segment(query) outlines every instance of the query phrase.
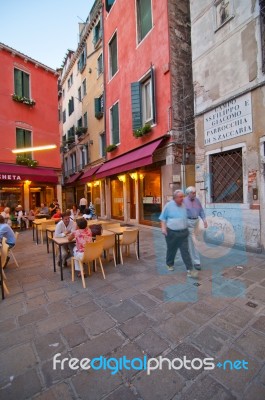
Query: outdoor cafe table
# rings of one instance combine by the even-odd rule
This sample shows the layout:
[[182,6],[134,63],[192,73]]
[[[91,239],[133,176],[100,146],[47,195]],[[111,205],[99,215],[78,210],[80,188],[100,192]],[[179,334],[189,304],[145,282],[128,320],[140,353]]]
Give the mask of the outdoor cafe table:
[[[61,247],[66,244],[73,243],[75,243],[75,239],[73,239],[70,243],[67,237],[62,237],[64,238],[58,237],[52,237],[54,238],[50,239],[52,241],[53,259],[54,272],[56,272],[56,268],[55,251],[55,245],[58,245],[59,249],[59,258],[60,264],[61,280],[63,280],[63,271],[62,254]],[[112,233],[109,231],[103,231],[101,236],[111,235],[110,234]]]
[[38,237],[38,227],[42,225],[41,224],[48,222],[54,221],[54,219],[48,219],[50,220],[44,219],[36,219],[38,220],[33,220],[32,222],[32,226],[33,242],[35,239],[35,228],[36,230],[36,244],[39,244]]
[[136,228],[138,232],[137,235],[137,244],[138,256],[140,259],[140,255],[139,236],[139,229],[134,227],[118,227],[116,228],[108,228],[107,230],[111,232],[115,233],[115,244],[116,258],[117,264],[119,264],[121,263],[120,256],[120,237],[123,233],[125,231],[136,230]]

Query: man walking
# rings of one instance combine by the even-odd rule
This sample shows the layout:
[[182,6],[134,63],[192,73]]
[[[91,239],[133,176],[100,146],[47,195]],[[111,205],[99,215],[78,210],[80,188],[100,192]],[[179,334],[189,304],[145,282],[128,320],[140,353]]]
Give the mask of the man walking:
[[199,216],[203,221],[205,230],[208,226],[206,219],[205,214],[200,201],[196,196],[196,191],[195,187],[191,186],[186,189],[187,196],[183,201],[185,206],[187,210],[188,221],[189,237],[188,239],[189,243],[189,247],[190,253],[195,269],[199,270],[201,269],[200,256],[199,251],[196,249],[194,240],[195,233],[195,229],[199,221]]
[[177,189],[173,194],[173,200],[169,201],[165,206],[159,218],[161,221],[161,226],[162,232],[165,236],[167,247],[166,261],[168,270],[173,272],[174,268],[174,262],[176,254],[178,249],[180,249],[181,255],[187,270],[187,276],[195,278],[197,277],[197,271],[193,271],[193,264],[190,256],[188,242],[188,238],[189,234],[188,227],[187,212],[185,207],[183,203],[184,195],[183,191]]

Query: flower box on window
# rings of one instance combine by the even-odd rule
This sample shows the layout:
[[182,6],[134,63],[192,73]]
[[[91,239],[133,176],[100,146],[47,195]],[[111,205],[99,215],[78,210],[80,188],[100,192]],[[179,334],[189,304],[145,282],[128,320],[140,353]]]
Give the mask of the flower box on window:
[[13,94],[12,97],[12,98],[14,101],[22,103],[30,106],[34,106],[36,104],[35,100],[22,96],[18,96],[20,95]]
[[78,127],[77,129],[76,127],[75,133],[78,137],[86,133],[87,131],[87,127]]
[[25,165],[29,167],[33,167],[33,168],[38,166],[38,162],[37,160],[33,160],[28,157],[22,155],[18,155],[16,158],[16,164],[21,165]]
[[137,138],[142,137],[146,134],[152,130],[152,128],[150,124],[145,124],[144,126],[135,130],[134,129],[133,135]]
[[115,150],[116,148],[117,150],[117,145],[116,144],[112,144],[106,147],[106,152],[111,152]]

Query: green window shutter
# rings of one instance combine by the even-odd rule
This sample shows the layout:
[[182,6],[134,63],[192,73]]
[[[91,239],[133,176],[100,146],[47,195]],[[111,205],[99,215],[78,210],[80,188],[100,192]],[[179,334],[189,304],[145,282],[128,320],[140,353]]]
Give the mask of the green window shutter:
[[16,146],[17,148],[21,148],[25,147],[24,144],[24,130],[22,129],[17,128],[16,131]]
[[131,83],[131,94],[132,114],[132,125],[133,131],[142,127],[142,122],[141,101],[141,84],[138,82],[133,82],[135,83]]
[[15,84],[14,91],[15,94],[22,97],[23,93],[22,88],[22,71],[15,69],[14,72],[14,80]]
[[142,40],[151,29],[152,27],[152,23],[151,4],[151,0],[138,0],[140,16],[140,22],[141,38]]
[[151,77],[152,93],[152,100],[153,116],[153,123],[156,123],[156,106],[155,85],[155,70],[153,66],[151,68]]
[[116,144],[120,142],[119,131],[119,106],[117,102],[112,108],[111,110],[112,118],[112,144]]
[[102,96],[98,98],[96,98],[94,99],[95,111],[95,117],[98,119],[102,118],[103,114],[102,100]]
[[29,75],[25,73],[23,73],[23,96],[27,98],[30,98],[29,87]]
[[117,35],[115,34],[110,44],[110,48],[111,62],[111,76],[114,76],[118,69],[118,65],[117,50]]

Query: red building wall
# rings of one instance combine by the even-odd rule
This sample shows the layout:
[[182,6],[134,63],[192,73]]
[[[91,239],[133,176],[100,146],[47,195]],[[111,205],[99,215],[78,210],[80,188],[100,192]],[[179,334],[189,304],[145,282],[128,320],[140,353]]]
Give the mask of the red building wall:
[[[15,163],[16,157],[11,151],[6,149],[11,149],[16,147],[16,128],[28,129],[32,131],[32,145],[37,146],[49,144],[55,144],[59,147],[54,150],[37,152],[33,153],[33,158],[39,161],[39,165],[46,167],[60,168],[60,158],[59,149],[60,143],[59,132],[58,109],[57,75],[55,71],[29,58],[18,52],[7,47],[2,47],[0,51],[0,75],[1,79],[0,90],[0,143],[1,151],[0,162]],[[30,75],[30,97],[37,102],[33,107],[15,101],[11,98],[14,91],[14,68],[16,67],[24,71]]]
[[[109,133],[109,108],[119,99],[120,123],[120,133],[121,143],[117,151],[115,149],[115,157],[155,139],[167,133],[169,129],[168,125],[171,102],[169,63],[169,44],[167,0],[155,1],[152,2],[153,15],[153,27],[140,44],[137,44],[136,7],[136,1],[130,1],[116,0],[108,14],[104,9],[104,39],[105,43],[104,47],[106,94],[106,121],[107,143],[110,144]],[[133,136],[131,104],[131,83],[139,80],[150,69],[151,63],[155,69],[155,80],[157,121],[150,134],[138,139]],[[118,41],[118,71],[114,77],[109,81],[108,50],[108,44],[115,31],[117,31]],[[108,158],[112,157],[112,153],[108,153]]]

